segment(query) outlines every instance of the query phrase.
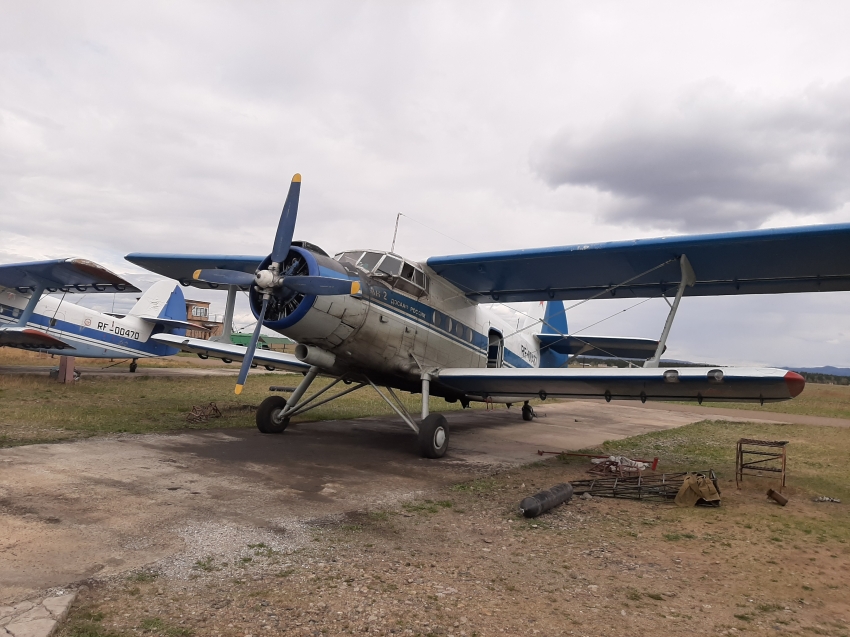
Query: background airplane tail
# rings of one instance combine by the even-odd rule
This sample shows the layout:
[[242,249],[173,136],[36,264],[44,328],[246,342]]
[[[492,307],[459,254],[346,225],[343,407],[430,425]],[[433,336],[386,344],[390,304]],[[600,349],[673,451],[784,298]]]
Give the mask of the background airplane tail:
[[155,317],[180,321],[187,321],[185,299],[180,285],[170,281],[164,280],[156,283],[147,290],[127,314],[131,316],[144,317]]
[[[186,329],[194,327],[187,320],[186,305],[184,296],[180,285],[170,281],[164,280],[156,283],[147,290],[130,311],[127,315],[140,318],[149,326],[151,331],[145,336],[145,340],[152,334],[167,332],[181,336],[185,335]],[[177,353],[177,349],[169,348],[169,354]]]
[[[565,335],[569,333],[564,305],[562,301],[547,301],[543,319],[544,323],[541,332],[543,334],[561,334]],[[567,363],[568,355],[555,352],[550,349],[545,347],[541,349],[540,367],[545,368],[558,368]]]

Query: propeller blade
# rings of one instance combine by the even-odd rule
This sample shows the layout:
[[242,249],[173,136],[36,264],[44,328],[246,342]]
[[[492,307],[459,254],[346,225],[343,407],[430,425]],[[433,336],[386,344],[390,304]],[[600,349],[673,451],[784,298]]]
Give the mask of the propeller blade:
[[309,295],[346,295],[359,293],[361,288],[359,281],[355,281],[330,277],[320,276],[299,275],[284,278],[282,286],[297,292]]
[[265,295],[256,326],[242,362],[235,390],[235,394],[239,395],[241,393],[251,366],[268,305],[269,297]]
[[244,272],[222,269],[198,269],[193,274],[193,279],[200,281],[211,283],[227,285],[235,285],[245,287],[249,286],[255,281],[255,275]]
[[281,215],[278,228],[275,237],[273,249],[271,255],[272,262],[277,263],[282,263],[289,251],[293,236],[296,221],[301,182],[301,175],[297,173],[293,176],[289,190]]

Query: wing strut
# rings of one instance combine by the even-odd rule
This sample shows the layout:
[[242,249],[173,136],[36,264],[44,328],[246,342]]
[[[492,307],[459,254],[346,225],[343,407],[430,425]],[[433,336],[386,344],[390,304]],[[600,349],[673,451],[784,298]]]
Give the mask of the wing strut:
[[36,306],[40,299],[42,294],[46,287],[43,283],[39,283],[33,287],[31,292],[31,296],[21,316],[18,321],[17,326],[26,327],[34,312]]
[[239,287],[235,285],[227,285],[227,296],[224,321],[222,335],[209,339],[218,342],[231,343],[231,338],[233,319],[236,297]]
[[682,254],[679,259],[681,271],[681,279],[677,291],[676,296],[672,304],[667,300],[666,296],[662,295],[667,302],[670,308],[655,354],[643,364],[645,368],[659,368],[660,358],[664,351],[667,339],[670,331],[680,302],[686,287],[694,287],[696,280],[695,273],[686,255]]

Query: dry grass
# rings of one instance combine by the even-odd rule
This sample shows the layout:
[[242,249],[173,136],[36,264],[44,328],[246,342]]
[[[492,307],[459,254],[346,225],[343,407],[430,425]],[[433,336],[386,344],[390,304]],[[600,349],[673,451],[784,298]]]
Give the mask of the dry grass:
[[[269,394],[269,385],[295,386],[300,380],[301,375],[255,374],[250,376],[243,393],[237,397],[233,392],[235,377],[159,377],[141,376],[122,378],[84,377],[74,385],[64,385],[40,376],[0,376],[0,446],[37,443],[115,433],[144,433],[194,429],[232,427],[255,427],[254,410]],[[354,418],[379,415],[393,415],[392,410],[368,387],[294,418],[293,422]],[[187,423],[185,418],[194,405],[205,405],[214,401],[223,413],[222,417],[200,424]],[[421,404],[419,395],[398,393],[410,411],[415,413]],[[431,410],[436,411],[459,409],[459,404],[447,404],[442,399],[431,398]],[[328,379],[317,379],[313,385],[314,390],[327,385]]]
[[[769,403],[761,406],[757,403],[731,403],[721,402],[717,403],[705,402],[703,406],[759,411],[767,413],[781,413],[842,418],[850,418],[850,386],[807,383],[805,389],[801,395],[791,400],[778,403]],[[697,405],[691,402],[682,404]]]

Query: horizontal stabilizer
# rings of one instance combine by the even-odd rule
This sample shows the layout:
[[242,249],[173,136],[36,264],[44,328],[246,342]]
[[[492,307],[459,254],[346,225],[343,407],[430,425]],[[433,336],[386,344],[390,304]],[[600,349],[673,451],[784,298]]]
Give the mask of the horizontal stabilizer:
[[140,292],[138,288],[100,265],[87,260],[73,258],[34,262],[0,265],[0,287],[14,288],[23,293],[42,287],[48,291],[79,292],[91,293]]
[[[204,357],[209,357],[241,362],[247,350],[245,346],[223,343],[168,334],[158,334],[151,336],[151,340],[178,348],[185,352],[197,354]],[[258,348],[255,353],[253,359],[255,363],[293,372],[307,372],[311,366],[300,361],[292,354],[273,351]]]
[[563,336],[556,334],[537,334],[536,337],[541,344],[541,351],[548,349],[560,354],[633,359],[647,359],[653,356],[658,346],[658,340],[632,337],[619,337],[572,335]]
[[4,327],[0,329],[0,346],[6,346],[24,349],[75,349],[70,345],[45,332],[27,327]]
[[150,316],[140,316],[139,318],[144,321],[154,324],[159,324],[172,329],[184,329],[205,331],[209,331],[209,328],[186,321]]
[[559,369],[461,368],[441,370],[433,379],[442,386],[476,401],[508,396],[526,399],[553,397],[584,399],[632,399],[660,401],[696,400],[750,402],[773,402],[790,399],[800,394],[805,386],[804,378],[795,372],[772,368],[753,368],[664,367],[658,368],[563,368]]

